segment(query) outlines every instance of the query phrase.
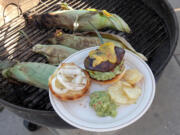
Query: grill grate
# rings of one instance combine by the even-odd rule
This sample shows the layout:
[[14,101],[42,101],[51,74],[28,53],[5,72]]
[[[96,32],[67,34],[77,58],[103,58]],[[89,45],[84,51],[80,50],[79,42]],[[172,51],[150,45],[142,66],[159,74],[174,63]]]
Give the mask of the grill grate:
[[[106,31],[123,36],[140,52],[145,54],[149,59],[148,63],[152,70],[155,75],[157,74],[156,69],[160,66],[167,56],[161,56],[160,53],[166,52],[167,55],[169,51],[169,37],[166,26],[163,21],[154,11],[147,7],[144,3],[139,0],[108,0],[104,1],[98,0],[61,0],[67,3],[74,8],[78,9],[83,8],[90,8],[105,9],[111,12],[116,13],[122,17],[130,26],[133,32],[132,34],[128,34],[120,32],[113,30],[103,30]],[[47,62],[44,56],[36,54],[31,51],[32,46],[38,43],[44,43],[46,38],[52,31],[40,30],[32,26],[26,26],[22,15],[18,16],[0,28],[0,60],[11,60],[15,59],[19,61],[26,61]],[[53,110],[48,97],[48,92],[28,85],[20,83],[16,84],[12,83],[5,79],[0,75],[0,98],[12,103],[18,105],[29,108],[40,110]],[[61,8],[56,4],[61,1],[55,0],[48,0],[41,3],[37,6],[27,11],[33,14],[40,13],[57,10],[57,9]],[[23,37],[19,30],[23,30],[29,37],[33,44],[31,44]]]

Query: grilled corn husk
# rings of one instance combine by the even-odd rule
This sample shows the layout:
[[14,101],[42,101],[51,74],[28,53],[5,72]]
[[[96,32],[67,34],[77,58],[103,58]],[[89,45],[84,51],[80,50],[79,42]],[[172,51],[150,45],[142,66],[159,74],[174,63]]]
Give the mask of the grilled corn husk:
[[[62,45],[79,50],[90,47],[97,46],[101,44],[99,38],[97,36],[95,37],[86,36],[74,34],[69,34],[58,32],[57,31],[54,35],[47,40],[48,44],[61,45]],[[61,33],[62,34],[58,34],[60,33]]]
[[93,29],[89,22],[90,21],[97,29],[110,28],[129,33],[131,31],[128,25],[122,18],[115,14],[110,13],[105,10],[88,9],[84,9],[76,10],[69,7],[67,6],[69,5],[65,5],[61,4],[61,8],[63,6],[62,10],[41,14],[36,15],[38,14],[32,15],[24,14],[24,18],[26,19],[27,24],[33,24],[40,28],[45,28],[49,29],[54,28],[65,28],[74,31],[92,31]]
[[78,51],[76,50],[75,49],[60,45],[46,45],[38,44],[34,46],[32,50],[34,52],[44,55],[47,59],[50,64],[57,65],[63,60],[66,58],[70,55]]
[[42,63],[28,62],[16,62],[4,61],[0,61],[0,68],[2,71],[2,73],[3,77],[8,78],[10,78],[16,80],[20,82],[26,83],[33,86],[40,88],[47,89],[48,91],[48,80],[51,74],[55,71],[56,67],[51,65]]
[[[73,49],[79,50],[90,47],[97,46],[101,44],[99,38],[95,32],[88,32],[72,34],[67,34],[63,33],[60,31],[56,31],[56,32],[53,36],[48,39],[48,43],[51,44],[58,44],[70,47],[71,48],[75,48]],[[145,61],[147,61],[147,58],[142,54],[136,51],[126,39],[120,36],[104,32],[98,32],[100,33],[102,37],[104,42],[113,42],[116,46],[121,47],[130,51],[134,53],[144,60]]]

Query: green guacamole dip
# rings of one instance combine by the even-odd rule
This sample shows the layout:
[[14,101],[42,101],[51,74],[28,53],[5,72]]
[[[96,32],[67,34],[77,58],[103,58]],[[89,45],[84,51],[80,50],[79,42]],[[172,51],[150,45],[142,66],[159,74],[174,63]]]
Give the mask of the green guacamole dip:
[[110,97],[106,91],[95,91],[97,92],[93,92],[90,96],[90,101],[89,105],[94,109],[97,115],[103,117],[108,116],[115,117],[117,114],[117,109],[116,111],[117,106],[115,104],[110,98]]
[[101,81],[110,80],[113,78],[117,75],[121,73],[123,71],[124,65],[123,67],[124,63],[122,60],[121,64],[117,65],[114,69],[113,71],[107,72],[103,72],[95,71],[87,70],[91,78],[98,80],[103,80]]

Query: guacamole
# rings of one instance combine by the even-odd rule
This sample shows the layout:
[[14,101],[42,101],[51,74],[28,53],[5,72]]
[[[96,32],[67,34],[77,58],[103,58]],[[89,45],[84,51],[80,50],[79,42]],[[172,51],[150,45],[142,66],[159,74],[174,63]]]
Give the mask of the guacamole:
[[103,80],[101,81],[110,80],[113,78],[117,75],[121,73],[124,69],[124,63],[122,60],[121,64],[120,64],[115,67],[113,71],[107,72],[103,72],[95,71],[87,70],[91,78],[98,80]]
[[117,109],[116,111],[117,106],[116,105],[110,98],[110,97],[106,91],[95,91],[97,92],[93,92],[90,96],[90,101],[89,105],[94,109],[97,115],[103,117],[108,116],[115,117],[117,114]]

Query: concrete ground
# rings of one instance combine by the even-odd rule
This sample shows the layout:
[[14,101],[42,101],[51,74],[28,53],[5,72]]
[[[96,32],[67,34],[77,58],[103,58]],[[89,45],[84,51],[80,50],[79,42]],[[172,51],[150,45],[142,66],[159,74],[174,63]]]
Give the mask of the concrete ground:
[[[179,106],[180,100],[180,41],[177,47],[173,57],[164,71],[160,79],[157,83],[157,89],[155,98],[153,103],[151,107],[147,113],[139,120],[135,123],[121,130],[105,133],[96,133],[83,131],[78,129],[74,129],[68,130],[67,129],[55,130],[61,135],[77,135],[75,134],[82,135],[86,134],[89,135],[101,135],[99,134],[108,135],[112,135],[116,134],[125,135],[180,135],[180,104]],[[10,112],[5,109],[3,112],[0,112],[0,135],[54,135],[50,130],[46,128],[42,128],[35,132],[30,132],[24,128],[23,123],[22,125],[23,120],[19,117]],[[180,0],[169,0],[172,5],[175,9],[179,21],[180,23]]]

